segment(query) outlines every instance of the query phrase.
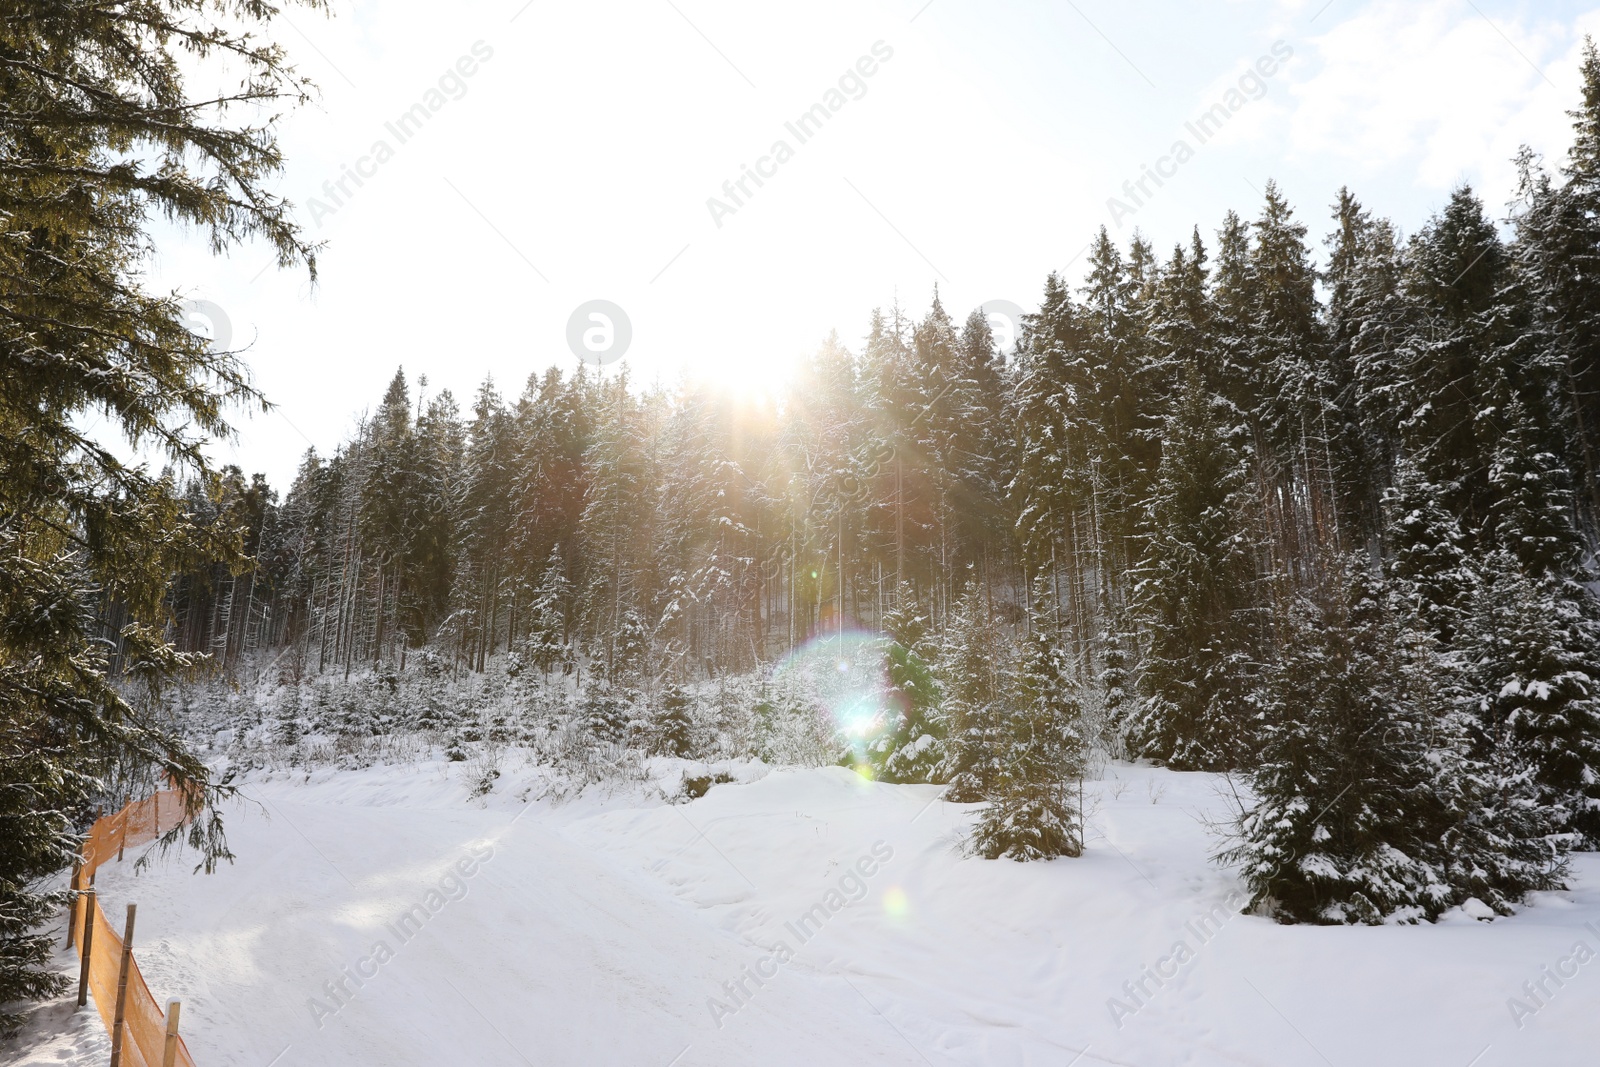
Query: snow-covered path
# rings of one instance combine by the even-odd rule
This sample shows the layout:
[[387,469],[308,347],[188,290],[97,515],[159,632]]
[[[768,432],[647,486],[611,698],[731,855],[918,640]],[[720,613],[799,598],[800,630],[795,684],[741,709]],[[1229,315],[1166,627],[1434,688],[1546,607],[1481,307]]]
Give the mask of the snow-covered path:
[[1576,891],[1545,895],[1511,920],[1480,924],[1460,914],[1432,927],[1286,928],[1220,907],[1236,883],[1206,859],[1211,844],[1196,815],[1221,812],[1213,777],[1115,765],[1101,784],[1085,858],[1030,865],[962,859],[955,846],[970,816],[935,799],[937,788],[871,784],[844,770],[774,771],[753,782],[717,786],[693,804],[670,806],[635,795],[524,808],[515,800],[520,772],[508,771],[486,807],[470,800],[448,764],[251,781],[228,829],[239,862],[207,878],[178,858],[135,876],[131,862],[102,869],[98,887],[110,915],[132,898],[141,905],[136,947],[153,990],[182,997],[190,1046],[202,1067],[482,1064],[817,1064],[830,1062],[1012,1064],[1305,1064],[1590,1064],[1600,1032],[1600,959],[1584,964],[1518,1029],[1506,1001],[1585,941],[1600,949],[1599,862],[1580,856]]

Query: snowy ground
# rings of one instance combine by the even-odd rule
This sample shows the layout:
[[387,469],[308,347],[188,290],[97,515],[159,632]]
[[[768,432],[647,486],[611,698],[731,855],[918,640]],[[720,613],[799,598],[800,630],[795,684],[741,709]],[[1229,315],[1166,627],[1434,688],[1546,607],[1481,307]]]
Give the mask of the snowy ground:
[[[524,807],[515,797],[537,771],[507,771],[486,800],[468,800],[461,764],[428,764],[252,780],[228,827],[238,863],[206,878],[180,857],[135,876],[131,861],[101,870],[98,889],[112,917],[131,899],[140,903],[136,950],[157,997],[181,996],[189,1044],[200,1066],[630,1064],[652,1067],[764,1063],[1248,1065],[1574,1065],[1595,1063],[1600,1034],[1600,960],[1570,958],[1576,941],[1599,950],[1600,856],[1578,856],[1574,892],[1543,894],[1516,917],[1481,923],[1459,912],[1432,927],[1288,928],[1223,907],[1237,882],[1206,859],[1213,845],[1198,817],[1223,812],[1214,777],[1115,764],[1090,789],[1090,843],[1085,858],[1027,865],[962,858],[958,844],[971,816],[936,799],[938,788],[872,784],[843,769],[787,771],[747,765],[692,804],[665,805],[651,786]],[[30,1065],[104,1061],[103,1036],[61,1004],[45,1007],[20,1043],[0,1055]],[[1507,1001],[1541,978],[1552,995],[1518,1027]],[[1557,987],[1541,969],[1577,971]]]

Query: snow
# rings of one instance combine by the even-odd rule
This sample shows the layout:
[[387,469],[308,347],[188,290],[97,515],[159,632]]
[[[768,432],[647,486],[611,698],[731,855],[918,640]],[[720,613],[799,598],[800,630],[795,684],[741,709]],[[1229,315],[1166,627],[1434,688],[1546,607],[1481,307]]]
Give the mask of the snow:
[[[757,763],[717,766],[737,778],[690,803],[665,803],[685,765],[656,760],[654,782],[591,788],[563,805],[518,800],[543,772],[509,765],[489,797],[471,800],[464,765],[439,762],[249,778],[227,824],[238,862],[211,876],[192,874],[192,857],[103,867],[97,885],[109,914],[140,904],[135,947],[155,995],[181,997],[189,1045],[200,1066],[626,1064],[654,1067],[761,1063],[1258,1065],[1403,1063],[1588,1064],[1600,1032],[1600,965],[1581,966],[1534,1009],[1522,986],[1570,964],[1577,941],[1600,949],[1600,856],[1576,856],[1574,891],[1541,894],[1515,916],[1486,923],[1486,908],[1459,909],[1434,926],[1289,927],[1237,912],[1245,896],[1234,875],[1208,861],[1216,845],[1201,821],[1226,814],[1218,778],[1115,763],[1088,789],[1091,811],[1086,856],[1030,865],[965,857],[960,848],[972,809],[939,801],[937,787],[871,783],[844,769],[769,769]],[[103,1060],[93,1027],[58,1003],[41,1009],[29,1033],[61,1032],[23,1052],[25,1064]],[[368,976],[337,1001],[328,988],[359,968]]]

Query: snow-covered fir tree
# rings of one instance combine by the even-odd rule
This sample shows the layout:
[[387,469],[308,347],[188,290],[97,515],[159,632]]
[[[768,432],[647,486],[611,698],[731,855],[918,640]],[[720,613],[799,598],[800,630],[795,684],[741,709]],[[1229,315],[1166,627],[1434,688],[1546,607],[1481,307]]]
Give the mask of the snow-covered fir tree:
[[1387,572],[1394,581],[1395,591],[1406,599],[1426,630],[1443,643],[1449,643],[1463,624],[1477,580],[1459,520],[1444,507],[1442,488],[1425,479],[1416,464],[1403,457],[1397,464],[1394,485],[1383,494],[1388,548]]
[[1559,885],[1562,865],[1547,837],[1552,821],[1534,802],[1529,782],[1513,767],[1485,762],[1471,753],[1466,718],[1453,706],[1430,635],[1408,627],[1404,601],[1394,596],[1354,558],[1309,592],[1291,596],[1277,624],[1283,637],[1279,657],[1267,668],[1257,698],[1264,720],[1259,761],[1248,775],[1247,799],[1236,828],[1237,840],[1219,858],[1239,865],[1254,908],[1285,921],[1337,923],[1432,920],[1446,909],[1475,899],[1503,913],[1527,891]]
[[652,724],[652,745],[655,751],[663,755],[687,758],[693,756],[694,750],[692,731],[694,725],[691,712],[692,702],[690,695],[681,685],[671,684],[662,689],[658,708]]
[[1231,407],[1206,391],[1196,368],[1191,366],[1175,411],[1166,423],[1163,458],[1147,509],[1148,552],[1140,577],[1139,598],[1148,644],[1141,675],[1141,703],[1127,723],[1128,749],[1180,768],[1217,769],[1240,766],[1251,747],[1254,722],[1248,698],[1252,683],[1251,615],[1254,563],[1244,515],[1245,465],[1227,436],[1225,417]]
[[932,665],[934,650],[928,640],[928,618],[908,583],[898,590],[896,606],[885,613],[881,624],[888,641],[885,652],[889,689],[885,696],[888,721],[883,732],[867,745],[867,756],[877,778],[890,782],[935,782],[944,754],[945,722],[939,711],[940,694]]
[[965,593],[949,625],[938,665],[938,678],[944,701],[943,710],[948,726],[945,761],[939,775],[949,782],[946,798],[960,803],[985,800],[998,778],[1005,756],[1008,719],[1007,700],[1011,662],[1006,640],[981,587],[974,585]]
[[972,835],[974,851],[988,859],[1007,858],[1022,861],[1081,855],[1083,844],[1078,792],[1085,767],[1086,743],[1082,704],[1070,663],[1050,622],[1053,614],[1045,608],[1046,592],[1040,579],[1030,606],[1031,633],[1025,641],[999,742],[1001,763],[985,795],[989,803],[982,811]]
[[571,594],[571,584],[566,576],[559,545],[551,549],[530,609],[523,652],[547,676],[556,668],[566,673],[572,665],[572,654],[567,641],[567,607]]

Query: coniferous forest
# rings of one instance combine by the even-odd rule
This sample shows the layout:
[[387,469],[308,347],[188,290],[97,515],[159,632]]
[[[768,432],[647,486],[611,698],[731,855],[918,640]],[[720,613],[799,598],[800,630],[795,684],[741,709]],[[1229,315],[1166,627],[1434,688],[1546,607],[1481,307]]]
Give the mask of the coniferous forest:
[[488,380],[465,403],[396,371],[352,437],[328,456],[306,453],[293,484],[278,490],[229,470],[219,495],[190,492],[191,513],[243,539],[252,567],[185,573],[170,595],[178,643],[228,671],[267,655],[283,678],[400,676],[513,669],[575,676],[585,721],[610,740],[638,739],[677,714],[692,683],[769,671],[809,645],[865,631],[887,635],[892,701],[838,753],[888,781],[950,781],[952,798],[994,801],[979,831],[988,854],[1060,856],[1080,849],[1068,782],[1090,749],[1182,768],[1239,772],[1254,792],[1222,857],[1242,865],[1256,901],[1300,921],[1354,921],[1437,913],[1472,896],[1502,910],[1529,890],[1560,884],[1564,851],[1600,845],[1600,619],[1592,582],[1600,492],[1600,292],[1590,270],[1600,239],[1600,58],[1590,48],[1571,159],[1554,172],[1527,154],[1505,219],[1463,186],[1410,236],[1339,188],[1326,212],[1301,213],[1269,182],[1262,204],[1163,250],[1138,235],[1124,248],[1101,230],[1079,280],[1051,274],[1013,352],[1001,351],[982,311],[953,316],[934,291],[924,311],[874,310],[860,344],[825,340],[785,395],[760,408],[696,386],[642,389],[623,372],[546,370],[508,394]]
[[[480,739],[559,739],[559,758],[599,765],[623,753],[848,765],[879,782],[944,784],[950,801],[974,805],[973,854],[1021,860],[1079,856],[1086,848],[1081,780],[1109,757],[1225,775],[1237,816],[1217,830],[1216,861],[1241,870],[1252,911],[1292,923],[1423,921],[1472,902],[1497,914],[1567,881],[1569,853],[1600,848],[1600,53],[1589,43],[1568,159],[1521,156],[1508,205],[1461,185],[1411,234],[1341,187],[1326,205],[1293,204],[1269,181],[1262,201],[1173,237],[1099,235],[1069,272],[1049,275],[1013,346],[1001,344],[984,312],[896,302],[863,315],[864,333],[826,338],[780,395],[755,402],[706,385],[645,386],[626,368],[562,364],[458,398],[397,367],[338,447],[306,453],[289,485],[215,464],[206,449],[240,405],[263,406],[242,360],[182,328],[176,301],[145,294],[136,275],[149,214],[162,212],[209,234],[216,247],[265,238],[281,264],[315,272],[315,251],[268,188],[282,161],[262,129],[188,124],[178,60],[128,67],[148,34],[179,34],[180,23],[98,22],[63,28],[40,14],[1,26],[0,90],[0,718],[0,1004],[59,993],[46,924],[67,898],[45,884],[68,867],[92,816],[159,780],[182,787],[197,819],[178,833],[210,865],[230,857],[215,806],[232,788],[200,752],[227,725],[236,769],[246,734],[280,746],[426,734],[466,762]],[[245,101],[289,100],[307,91],[279,52],[242,37],[197,36],[185,46],[228,53],[250,72]],[[164,459],[165,470],[124,462],[83,424],[86,411]],[[114,157],[131,142],[163,146],[167,166],[143,173]]]

